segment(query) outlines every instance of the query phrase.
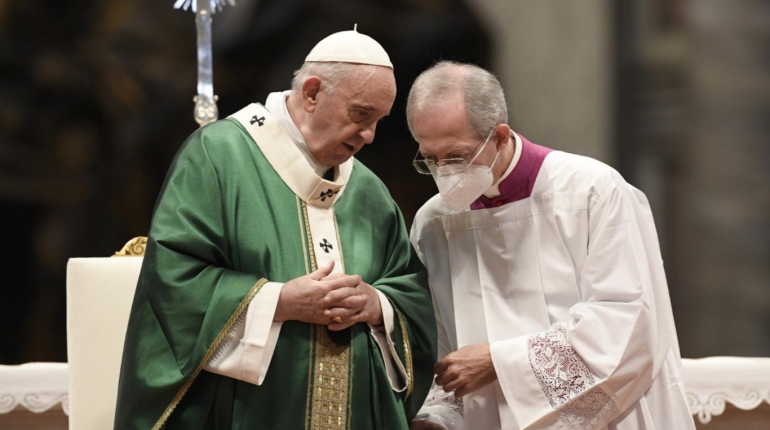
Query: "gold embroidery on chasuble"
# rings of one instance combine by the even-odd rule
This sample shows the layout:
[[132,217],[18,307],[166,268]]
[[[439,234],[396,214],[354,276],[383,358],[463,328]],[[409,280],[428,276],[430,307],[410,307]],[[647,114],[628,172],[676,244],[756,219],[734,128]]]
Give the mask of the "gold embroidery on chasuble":
[[311,409],[311,418],[310,429],[315,430],[329,430],[346,429],[349,419],[350,393],[352,349],[349,345],[341,346],[333,342],[328,334],[325,325],[315,325],[315,352]]
[[[339,430],[348,429],[351,420],[350,409],[350,401],[352,393],[352,348],[348,345],[339,345],[333,342],[327,331],[327,327],[323,325],[313,325],[311,331],[312,346],[311,357],[311,367],[309,375],[307,413],[309,420],[306,424],[306,430],[309,423],[309,430]],[[313,269],[317,269],[316,251],[318,240],[313,238],[313,230],[310,224],[307,204],[302,204],[307,236],[307,244]],[[334,263],[342,268],[341,272],[345,272],[341,250],[339,250],[340,259]],[[339,234],[337,230],[332,243],[339,247]],[[333,208],[329,210],[333,216]],[[333,227],[338,230],[335,222]]]
[[[276,172],[297,197],[297,204],[306,273],[312,272],[334,260],[333,273],[344,273],[344,263],[333,205],[344,192],[344,186],[351,174],[354,162],[352,158],[336,168],[336,181],[330,181],[319,177],[308,163],[295,144],[275,119],[262,105],[253,103],[230,117],[239,122],[249,134]],[[350,427],[350,411],[352,363],[352,348],[348,345],[339,345],[332,340],[325,325],[311,325],[309,336],[310,350],[308,373],[309,374],[305,430],[344,430]]]

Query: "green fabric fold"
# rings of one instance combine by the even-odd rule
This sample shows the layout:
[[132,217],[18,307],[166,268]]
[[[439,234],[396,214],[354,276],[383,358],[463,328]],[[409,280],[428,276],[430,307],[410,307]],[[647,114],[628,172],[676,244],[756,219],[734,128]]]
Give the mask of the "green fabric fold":
[[[302,214],[295,196],[283,182],[246,131],[234,120],[222,120],[197,130],[183,145],[173,162],[157,202],[127,330],[114,429],[151,429],[163,422],[165,429],[305,429],[309,421],[313,383],[310,379],[314,356],[314,325],[294,321],[284,322],[265,381],[259,386],[200,370],[220,339],[266,280],[284,282],[306,274],[305,254],[309,251],[301,230]],[[347,274],[357,274],[388,296],[405,323],[406,333],[396,326],[396,348],[403,364],[411,354],[413,382],[409,395],[392,391],[380,352],[365,323],[352,326],[348,429],[408,429],[408,420],[416,414],[429,389],[436,352],[436,331],[425,271],[411,248],[401,214],[383,184],[370,170],[357,161],[344,192],[334,206]]]

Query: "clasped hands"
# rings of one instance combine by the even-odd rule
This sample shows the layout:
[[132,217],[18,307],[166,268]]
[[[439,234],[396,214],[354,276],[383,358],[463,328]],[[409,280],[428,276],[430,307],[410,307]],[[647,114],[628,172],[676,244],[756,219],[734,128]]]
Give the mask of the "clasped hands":
[[275,314],[274,320],[280,322],[294,320],[310,323],[327,325],[332,332],[342,330],[360,322],[364,322],[374,325],[382,324],[382,314],[379,296],[376,289],[363,281],[359,275],[331,274],[334,266],[334,260],[327,265],[307,275],[287,281],[282,287]]

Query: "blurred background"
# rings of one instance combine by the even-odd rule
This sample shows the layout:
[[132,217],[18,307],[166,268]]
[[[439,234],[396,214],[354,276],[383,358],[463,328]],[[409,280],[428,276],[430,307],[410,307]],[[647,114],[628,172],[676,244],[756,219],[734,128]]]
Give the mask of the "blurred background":
[[[378,127],[376,141],[357,156],[386,182],[410,225],[415,212],[436,190],[431,178],[418,175],[409,165],[418,147],[408,133],[404,113],[406,93],[418,73],[440,58],[474,63],[494,71],[506,90],[512,128],[539,144],[596,158],[613,166],[649,197],[657,223],[683,356],[692,358],[717,355],[770,356],[770,2],[759,0],[584,0],[240,0],[214,16],[214,78],[221,118],[252,102],[263,102],[270,92],[289,89],[292,74],[315,43],[331,33],[357,27],[383,44],[394,64],[399,93],[390,117]],[[0,249],[0,365],[37,361],[66,361],[66,263],[70,257],[112,256],[130,238],[147,234],[153,206],[170,161],[187,136],[197,128],[192,116],[197,77],[194,14],[173,9],[173,0],[1,0],[0,5],[0,215],[5,243]]]

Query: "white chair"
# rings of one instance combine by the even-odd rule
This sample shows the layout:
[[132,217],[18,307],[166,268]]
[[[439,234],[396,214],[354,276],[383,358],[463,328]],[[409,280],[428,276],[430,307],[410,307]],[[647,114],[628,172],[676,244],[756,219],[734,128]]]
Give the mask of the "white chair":
[[69,260],[67,268],[67,322],[69,377],[69,430],[104,430],[113,428],[114,417],[119,375],[127,323],[142,262],[146,238],[138,238],[129,242],[114,258],[74,258]]

